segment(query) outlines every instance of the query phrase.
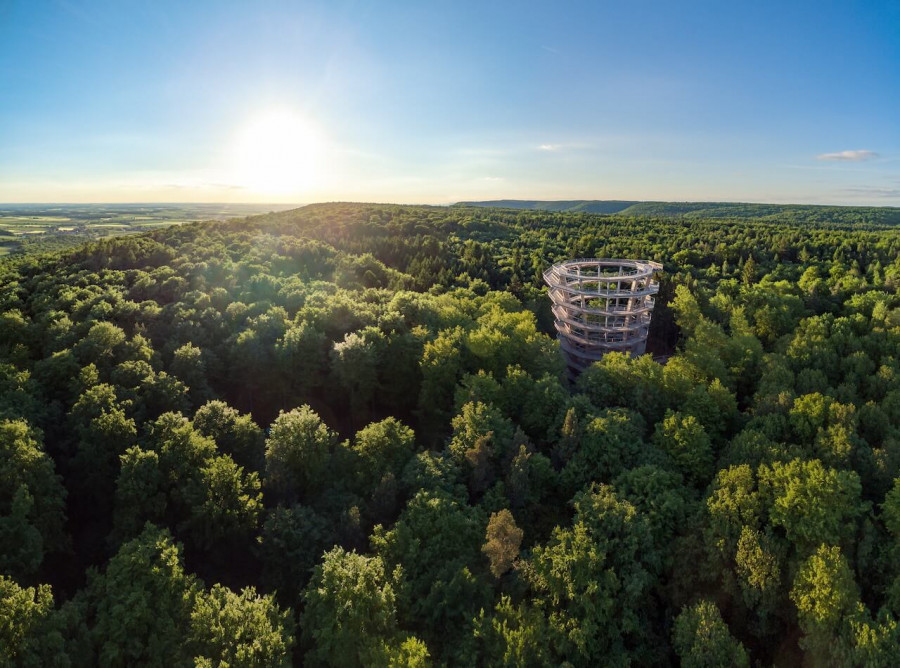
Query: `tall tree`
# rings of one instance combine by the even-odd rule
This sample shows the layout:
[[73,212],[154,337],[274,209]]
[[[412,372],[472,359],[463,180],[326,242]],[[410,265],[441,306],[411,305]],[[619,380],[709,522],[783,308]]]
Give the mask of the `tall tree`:
[[252,587],[244,589],[238,594],[216,583],[209,592],[198,595],[190,615],[190,635],[187,641],[189,655],[193,655],[195,665],[269,667],[291,665],[291,649],[294,643],[293,633],[293,622],[290,611],[282,611],[270,596],[259,595]]
[[39,439],[41,434],[30,428],[24,420],[0,421],[0,537],[9,549],[0,552],[0,567],[5,573],[20,576],[33,574],[39,566],[45,553],[66,548],[69,540],[64,531],[66,493],[60,477],[56,474],[53,460],[45,453]]
[[54,602],[50,586],[21,587],[12,579],[0,574],[0,664],[7,666],[21,666],[25,668],[39,668],[45,666],[69,666],[69,660],[64,647],[64,641],[54,613]]
[[309,406],[303,406],[286,413],[282,412],[271,426],[266,444],[266,462],[267,482],[283,499],[311,499],[327,485],[327,467],[337,437]]
[[307,647],[306,662],[313,666],[367,666],[383,641],[391,639],[398,634],[395,586],[380,557],[366,557],[337,547],[325,554],[322,562],[315,568],[312,579],[304,594],[305,607],[301,619],[304,643]]
[[510,569],[518,556],[523,536],[522,530],[517,527],[511,512],[505,509],[492,514],[488,522],[485,539],[482,551],[487,557],[490,563],[491,572],[497,579]]
[[747,668],[750,664],[748,655],[743,645],[732,636],[717,607],[710,601],[702,601],[691,607],[683,609],[675,621],[673,640],[675,649],[684,668],[703,668],[713,666],[731,666]]

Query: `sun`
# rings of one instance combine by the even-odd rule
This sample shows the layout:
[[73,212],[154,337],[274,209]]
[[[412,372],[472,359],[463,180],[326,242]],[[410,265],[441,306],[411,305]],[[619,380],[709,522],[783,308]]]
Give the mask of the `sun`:
[[273,110],[254,117],[239,133],[235,145],[234,158],[235,180],[242,186],[260,194],[271,195],[284,195],[297,194],[309,191],[317,182],[317,170],[322,144],[321,133],[314,125],[300,115],[284,110]]

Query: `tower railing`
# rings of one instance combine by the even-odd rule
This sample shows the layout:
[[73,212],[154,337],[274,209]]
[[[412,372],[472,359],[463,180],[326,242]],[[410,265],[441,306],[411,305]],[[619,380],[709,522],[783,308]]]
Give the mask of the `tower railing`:
[[609,352],[618,351],[637,356],[645,352],[648,332],[656,295],[659,289],[655,274],[663,268],[659,262],[638,260],[605,258],[579,258],[554,265],[544,272],[544,280],[548,285],[557,334],[566,360],[570,377],[574,378],[588,366]]

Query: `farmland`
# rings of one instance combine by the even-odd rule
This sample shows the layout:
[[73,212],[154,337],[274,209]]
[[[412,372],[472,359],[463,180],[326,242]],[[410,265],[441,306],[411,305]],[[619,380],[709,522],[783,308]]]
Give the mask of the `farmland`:
[[290,208],[290,205],[262,204],[130,204],[0,204],[0,256],[58,249],[105,237],[143,232],[162,227],[206,220],[222,220]]

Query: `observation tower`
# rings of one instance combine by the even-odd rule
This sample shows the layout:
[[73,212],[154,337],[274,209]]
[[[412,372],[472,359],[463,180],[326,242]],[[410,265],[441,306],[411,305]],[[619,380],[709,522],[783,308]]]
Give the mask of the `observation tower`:
[[650,261],[599,258],[595,259],[576,259],[554,265],[543,274],[549,290],[558,338],[567,363],[569,376],[573,379],[588,366],[612,351],[626,352],[633,356],[639,356],[645,352],[650,321],[658,288],[655,273],[662,269],[662,264]]

